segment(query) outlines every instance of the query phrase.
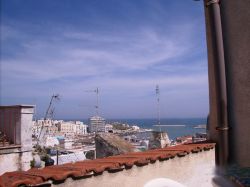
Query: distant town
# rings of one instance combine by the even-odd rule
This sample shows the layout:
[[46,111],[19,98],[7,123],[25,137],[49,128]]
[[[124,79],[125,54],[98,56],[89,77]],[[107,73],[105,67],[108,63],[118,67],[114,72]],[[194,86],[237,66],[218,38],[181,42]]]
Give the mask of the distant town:
[[[177,125],[173,124],[163,125],[160,121],[160,99],[159,95],[160,91],[158,84],[155,90],[156,91],[157,111],[157,120],[147,128],[143,128],[139,125],[116,121],[108,122],[99,113],[99,89],[91,90],[96,96],[95,115],[91,116],[88,120],[84,122],[75,120],[67,121],[54,119],[54,102],[60,99],[59,94],[52,94],[44,119],[34,119],[35,111],[36,106],[32,105],[1,106],[1,119],[5,119],[0,124],[0,144],[3,154],[13,152],[13,157],[17,151],[23,151],[26,155],[22,162],[23,155],[19,164],[23,166],[19,170],[25,170],[31,168],[41,168],[46,166],[57,165],[86,160],[91,160],[99,158],[105,158],[111,156],[124,154],[132,152],[141,152],[156,149],[203,141],[207,139],[207,134],[204,132],[194,134],[190,132],[184,136],[179,136],[174,139],[170,139],[167,131],[161,130],[167,126],[172,128],[185,127],[185,123]],[[5,166],[9,169],[4,169],[0,172],[15,170],[17,169],[15,165],[11,166]],[[198,124],[191,128],[205,129],[207,125]]]
[[[194,135],[190,135],[179,137],[174,140],[170,140],[168,134],[165,132],[156,132],[152,129],[142,129],[137,125],[118,122],[115,121],[107,123],[103,117],[95,115],[88,119],[88,125],[80,121],[70,121],[45,119],[36,120],[32,122],[32,144],[35,149],[34,151],[40,153],[37,145],[46,149],[46,154],[53,160],[52,164],[63,164],[65,163],[88,159],[93,159],[97,157],[104,157],[108,156],[104,153],[100,155],[100,149],[103,153],[103,147],[98,147],[96,141],[98,141],[97,134],[101,137],[100,141],[111,143],[115,135],[132,147],[136,151],[144,151],[149,149],[160,148],[168,146],[173,146],[186,143],[191,143],[197,141],[206,140],[206,133],[198,133]],[[204,128],[204,125],[200,125],[194,128]],[[110,142],[106,139],[111,139],[111,142]]]

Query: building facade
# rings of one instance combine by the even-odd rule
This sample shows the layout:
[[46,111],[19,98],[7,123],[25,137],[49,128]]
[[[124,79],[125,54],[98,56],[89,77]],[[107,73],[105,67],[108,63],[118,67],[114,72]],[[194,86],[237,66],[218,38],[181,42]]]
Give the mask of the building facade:
[[46,133],[50,134],[51,135],[56,135],[54,134],[58,133],[58,124],[62,122],[62,120],[59,121],[55,120],[55,121],[50,119],[44,120],[40,119],[42,120],[38,120],[31,122],[33,123],[32,126],[32,135],[36,137],[38,137],[42,128],[42,125],[45,129],[46,127]]
[[58,134],[71,135],[77,135],[86,134],[87,132],[87,124],[86,126],[83,122],[77,121],[68,121],[66,122],[62,120],[53,120],[47,119],[49,120],[39,120],[33,121],[32,132],[33,136],[38,137],[40,132],[42,128],[42,125],[45,129],[46,127],[46,134],[51,136],[60,135]]
[[105,132],[112,132],[113,130],[113,125],[109,124],[106,124],[105,127]]
[[65,121],[58,123],[58,129],[59,133],[65,134],[68,135],[73,134],[71,135],[76,135],[87,134],[87,125],[83,124],[84,123],[79,121],[75,121],[63,122]]
[[90,132],[105,132],[105,119],[99,116],[94,116],[90,118],[89,121],[90,126],[89,127]]

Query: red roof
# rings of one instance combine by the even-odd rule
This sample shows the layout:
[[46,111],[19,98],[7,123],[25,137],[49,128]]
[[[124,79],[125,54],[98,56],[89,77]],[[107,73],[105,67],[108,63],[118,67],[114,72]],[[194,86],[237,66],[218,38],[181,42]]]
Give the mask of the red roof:
[[103,171],[114,172],[118,172],[123,170],[124,168],[129,169],[134,165],[139,166],[143,166],[149,163],[153,163],[157,160],[161,161],[171,159],[177,156],[182,157],[190,153],[197,153],[202,151],[206,151],[214,148],[215,144],[213,143],[198,143],[194,144],[188,144],[180,145],[172,147],[168,147],[161,149],[150,150],[145,152],[141,152],[129,153],[100,159],[80,161],[80,162],[52,166],[46,167],[42,169],[31,169],[27,171],[23,171],[7,172],[0,176],[0,187],[15,187],[21,185],[37,185],[45,182],[51,180],[55,183],[62,181],[70,177],[74,178],[72,179],[82,178],[82,180],[87,177],[98,174],[102,174]]

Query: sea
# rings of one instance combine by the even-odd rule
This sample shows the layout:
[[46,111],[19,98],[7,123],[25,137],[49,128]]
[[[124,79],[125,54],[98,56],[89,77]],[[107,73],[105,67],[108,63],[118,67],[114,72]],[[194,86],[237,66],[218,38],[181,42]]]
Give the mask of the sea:
[[[194,128],[198,125],[203,125],[207,124],[207,119],[205,118],[168,118],[166,119],[161,119],[160,122],[161,125],[185,125],[183,126],[168,126],[170,127],[164,126],[159,127],[157,126],[153,126],[158,123],[157,119],[106,119],[107,124],[108,123],[117,122],[123,123],[131,125],[129,126],[136,125],[140,127],[140,128],[147,129],[152,129],[158,131],[160,130],[164,132],[167,132],[170,139],[174,140],[178,137],[188,135],[194,135],[197,133],[205,133],[207,129],[201,128]],[[81,121],[87,124],[88,124],[88,120],[84,119],[80,119],[79,121]]]

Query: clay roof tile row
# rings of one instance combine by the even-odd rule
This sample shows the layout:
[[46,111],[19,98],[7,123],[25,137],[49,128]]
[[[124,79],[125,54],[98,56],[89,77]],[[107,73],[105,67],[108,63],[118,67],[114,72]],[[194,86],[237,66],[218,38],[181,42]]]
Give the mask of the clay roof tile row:
[[30,185],[28,186],[37,185],[43,183],[49,180],[51,180],[55,183],[65,180],[70,177],[74,179],[81,178],[85,178],[94,175],[103,174],[101,173],[105,171],[112,172],[116,172],[120,171],[124,169],[128,169],[134,166],[143,166],[148,164],[153,163],[157,160],[161,161],[171,159],[177,156],[180,157],[184,156],[190,153],[197,153],[204,150],[205,151],[214,148],[215,144],[213,143],[201,143],[197,144],[188,144],[180,145],[172,147],[167,147],[162,149],[158,149],[141,152],[136,152],[113,156],[101,159],[89,160],[55,166],[51,166],[40,169],[31,169],[27,171],[23,171],[7,172],[0,177],[0,187],[16,187],[22,185]]

